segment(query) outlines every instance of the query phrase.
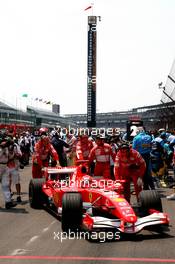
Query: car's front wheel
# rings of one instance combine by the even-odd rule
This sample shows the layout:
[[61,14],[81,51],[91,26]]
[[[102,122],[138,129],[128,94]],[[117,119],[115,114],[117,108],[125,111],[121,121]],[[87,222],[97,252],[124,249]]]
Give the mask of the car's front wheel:
[[66,232],[71,231],[78,231],[81,226],[82,222],[83,208],[82,197],[80,193],[66,193],[63,195],[62,202],[62,230]]
[[163,211],[162,206],[162,202],[159,193],[155,190],[144,190],[140,192],[139,197],[140,208],[145,215],[147,215],[149,210],[150,209],[154,209],[161,212]]
[[38,208],[42,208],[43,204],[45,203],[47,198],[45,194],[44,192],[43,194],[42,187],[45,182],[45,179],[43,178],[39,178],[41,179],[31,179],[29,185],[29,202],[31,207],[36,209]]

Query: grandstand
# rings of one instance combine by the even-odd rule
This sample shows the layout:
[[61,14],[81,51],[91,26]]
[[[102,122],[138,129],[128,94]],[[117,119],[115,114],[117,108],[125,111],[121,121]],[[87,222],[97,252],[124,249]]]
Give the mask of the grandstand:
[[[124,130],[126,129],[126,123],[129,119],[133,118],[142,120],[146,129],[150,130],[157,129],[161,127],[163,127],[167,129],[174,129],[175,127],[175,103],[173,102],[168,102],[168,103],[134,108],[132,110],[119,112],[97,113],[97,127],[116,127],[121,129]],[[64,115],[68,118],[75,122],[78,126],[83,127],[87,126],[86,125],[87,114],[74,114],[72,115]]]
[[59,113],[56,113],[52,111],[47,111],[29,106],[27,106],[26,112],[18,109],[2,102],[0,102],[0,128],[5,127],[9,125],[21,125],[33,128],[46,127],[44,126],[52,128],[56,125],[59,125],[63,127],[67,127],[69,125],[73,127],[77,127],[77,125],[71,120],[68,119],[70,118],[61,117]]
[[12,123],[21,124],[32,125],[31,115],[29,113],[25,112],[22,111],[14,107],[10,106],[9,105],[2,102],[0,102],[0,123],[3,124],[14,124]]
[[[146,129],[150,130],[157,129],[161,127],[168,129],[175,129],[175,103],[174,98],[173,100],[169,100],[160,104],[148,106],[134,108],[128,111],[111,112],[103,113],[97,113],[97,118],[96,127],[112,127],[118,128],[122,130],[126,130],[126,123],[129,119],[133,118],[137,118],[142,120]],[[0,102],[0,123],[1,127],[12,124],[30,126],[31,128],[48,127],[52,128],[56,125],[63,127],[87,127],[87,114],[72,114],[61,116],[59,112],[55,112],[53,108],[51,111],[35,108],[31,106],[27,106],[26,112],[20,110],[7,104]],[[173,96],[175,93],[173,91]]]
[[[137,118],[142,119],[146,128],[150,130],[158,128],[163,127],[167,129],[175,129],[175,102],[168,102],[162,104],[133,108],[133,110],[116,112],[100,113],[97,114],[97,127],[115,127],[119,128],[123,130],[126,129],[126,122],[131,118]],[[20,124],[27,125],[33,127],[39,127],[46,126],[51,128],[57,125],[64,127],[69,127],[67,126],[76,127],[86,127],[87,114],[72,114],[61,116],[59,114],[52,111],[47,111],[29,106],[27,106],[27,110],[28,111],[24,112],[0,102],[0,123],[5,125],[10,124]]]

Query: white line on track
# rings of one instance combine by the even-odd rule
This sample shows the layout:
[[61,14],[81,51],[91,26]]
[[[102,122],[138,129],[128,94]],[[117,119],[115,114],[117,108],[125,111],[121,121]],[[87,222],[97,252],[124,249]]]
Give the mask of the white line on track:
[[53,224],[55,224],[57,221],[56,220],[54,221],[47,227],[42,230],[42,234],[43,233],[49,230]]
[[33,236],[30,240],[26,242],[26,246],[30,245],[30,244],[36,240],[36,239],[40,237],[36,235],[37,236]]
[[[52,222],[50,223],[52,224],[50,224],[42,230],[40,235],[36,235],[31,238],[25,243],[25,247],[31,246],[31,244],[37,240],[42,234],[43,233],[47,232],[51,227],[53,225],[57,222],[56,220]],[[14,256],[17,255],[23,255],[27,253],[25,252],[32,251],[27,249],[23,248],[25,249],[17,249],[13,250],[13,251],[10,255]]]
[[23,249],[15,249],[10,255],[14,256],[19,255],[24,255],[26,253],[30,251],[31,250]]

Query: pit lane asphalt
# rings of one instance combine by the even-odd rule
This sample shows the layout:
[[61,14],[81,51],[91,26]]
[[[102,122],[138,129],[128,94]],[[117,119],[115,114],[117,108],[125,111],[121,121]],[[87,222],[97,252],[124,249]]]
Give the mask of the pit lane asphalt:
[[[158,190],[161,192],[164,211],[169,214],[171,224],[170,229],[167,233],[162,235],[149,231],[145,230],[133,237],[122,239],[118,241],[107,242],[89,241],[85,239],[79,239],[77,234],[75,238],[71,237],[61,241],[60,237],[61,231],[61,226],[59,220],[45,210],[37,210],[30,208],[28,201],[28,184],[31,177],[31,164],[20,171],[21,175],[22,197],[23,202],[12,209],[8,210],[4,209],[4,203],[2,193],[0,193],[0,263],[20,263],[30,264],[39,263],[74,263],[98,263],[102,264],[115,263],[161,263],[175,263],[175,201],[167,201],[165,196],[171,193],[173,189],[164,189]],[[14,199],[17,197],[14,194]]]

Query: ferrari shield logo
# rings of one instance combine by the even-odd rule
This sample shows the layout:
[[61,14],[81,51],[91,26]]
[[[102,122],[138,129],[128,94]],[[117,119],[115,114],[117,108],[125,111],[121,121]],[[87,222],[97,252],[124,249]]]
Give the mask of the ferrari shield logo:
[[89,196],[89,201],[92,202],[92,193],[90,191]]
[[58,203],[59,201],[59,193],[55,193],[54,198],[55,203]]

